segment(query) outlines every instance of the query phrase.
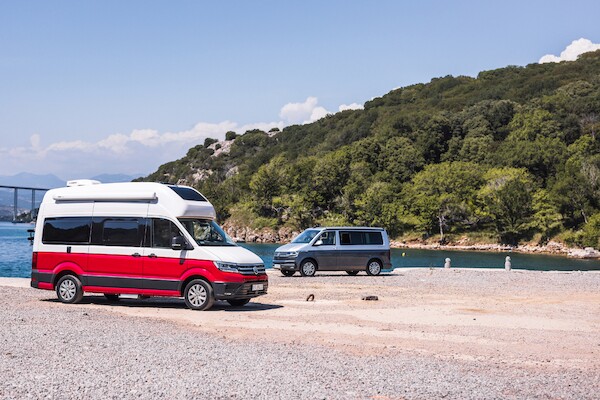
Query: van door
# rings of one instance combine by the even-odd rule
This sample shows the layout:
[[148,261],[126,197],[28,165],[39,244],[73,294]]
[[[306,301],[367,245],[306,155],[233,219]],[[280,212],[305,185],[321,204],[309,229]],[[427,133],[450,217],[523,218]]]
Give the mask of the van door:
[[348,270],[352,269],[357,270],[366,268],[366,266],[370,256],[370,252],[365,249],[365,232],[351,230],[347,231],[340,231],[340,242],[339,261],[340,269]]
[[142,277],[142,243],[146,223],[145,218],[133,217],[110,217],[94,216],[92,222],[92,230],[87,269],[84,285],[89,286],[117,288],[136,288],[141,289]]
[[144,247],[143,267],[144,281],[144,289],[160,291],[177,291],[181,277],[186,269],[185,259],[187,250],[175,250],[171,249],[173,237],[179,236],[183,236],[182,232],[172,221],[162,218],[148,218],[148,227]]
[[334,270],[338,269],[338,256],[336,231],[330,230],[332,231],[325,231],[320,234],[312,248],[312,252],[320,270]]

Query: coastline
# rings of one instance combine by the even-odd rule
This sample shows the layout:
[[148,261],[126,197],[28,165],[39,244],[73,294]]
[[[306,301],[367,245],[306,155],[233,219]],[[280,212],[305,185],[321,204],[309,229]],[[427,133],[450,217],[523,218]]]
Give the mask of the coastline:
[[[390,247],[397,249],[454,250],[458,251],[501,252],[510,252],[530,254],[547,254],[580,259],[600,259],[600,251],[590,248],[585,249],[569,247],[559,242],[550,240],[546,245],[533,245],[527,244],[516,246],[489,243],[467,244],[463,242],[451,243],[443,245],[436,243],[429,243],[418,241],[410,241],[390,240]],[[287,227],[283,227],[277,230],[270,228],[264,228],[256,229],[245,226],[241,227],[230,222],[226,221],[223,225],[225,232],[237,242],[252,243],[279,244],[285,244],[290,242],[300,232]]]
[[399,249],[414,249],[437,250],[487,252],[510,252],[528,254],[541,254],[554,255],[580,259],[600,259],[600,251],[590,248],[583,249],[564,246],[560,243],[551,241],[546,245],[542,246],[532,245],[526,245],[512,246],[497,244],[474,244],[470,245],[458,244],[449,244],[445,245],[424,243],[406,242],[391,240],[389,247]]

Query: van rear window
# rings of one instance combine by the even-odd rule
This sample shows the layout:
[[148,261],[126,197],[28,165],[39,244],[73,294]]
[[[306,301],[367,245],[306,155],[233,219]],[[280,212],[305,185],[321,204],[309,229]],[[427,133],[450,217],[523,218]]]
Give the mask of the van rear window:
[[190,201],[199,201],[206,202],[207,200],[197,191],[191,188],[186,187],[182,187],[171,185],[169,185],[169,188],[179,195],[182,199]]
[[342,245],[383,245],[383,238],[381,232],[375,232],[353,231],[340,231],[340,241]]
[[42,242],[46,244],[89,244],[92,218],[90,217],[60,217],[58,218],[46,218],[44,224],[42,236]]

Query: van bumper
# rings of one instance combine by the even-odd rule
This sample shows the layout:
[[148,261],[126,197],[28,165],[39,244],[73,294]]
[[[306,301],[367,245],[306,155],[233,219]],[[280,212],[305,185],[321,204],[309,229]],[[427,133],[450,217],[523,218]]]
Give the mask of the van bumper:
[[[213,282],[214,296],[216,300],[241,299],[248,299],[267,294],[268,284],[268,280],[262,280],[258,281],[251,281],[242,283],[232,282]],[[256,285],[262,285],[262,288],[257,288]]]
[[52,273],[40,272],[35,270],[31,272],[31,277],[30,286],[33,288],[48,289],[49,284],[51,287],[52,285],[54,275]]
[[276,269],[283,271],[298,271],[298,269],[294,260],[286,259],[274,259],[273,262],[273,268]]

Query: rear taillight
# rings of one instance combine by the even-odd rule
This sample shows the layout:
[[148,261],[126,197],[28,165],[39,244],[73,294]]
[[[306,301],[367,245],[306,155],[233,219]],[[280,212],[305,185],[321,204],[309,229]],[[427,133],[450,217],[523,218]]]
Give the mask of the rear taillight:
[[37,262],[38,254],[37,252],[33,252],[32,255],[32,270],[36,270],[37,268]]

